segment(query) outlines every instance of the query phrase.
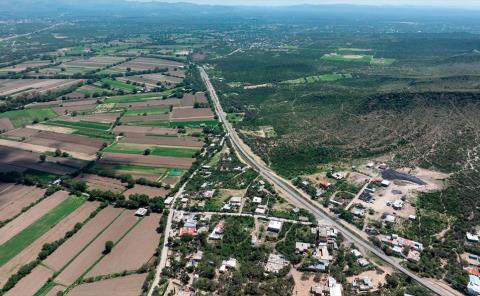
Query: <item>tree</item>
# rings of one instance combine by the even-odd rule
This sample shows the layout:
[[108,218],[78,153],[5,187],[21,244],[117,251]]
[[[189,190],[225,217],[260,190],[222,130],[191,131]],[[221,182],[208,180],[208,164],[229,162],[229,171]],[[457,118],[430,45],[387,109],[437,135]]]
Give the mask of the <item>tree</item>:
[[105,244],[105,248],[103,252],[105,254],[109,254],[113,248],[114,246],[114,245],[113,241],[107,241]]
[[151,149],[148,148],[144,150],[144,155],[150,155],[151,153]]
[[41,162],[45,162],[47,158],[48,157],[44,154],[40,154],[40,156],[39,157]]
[[60,157],[62,155],[62,151],[61,150],[57,148],[55,151],[54,155],[56,156],[54,157]]

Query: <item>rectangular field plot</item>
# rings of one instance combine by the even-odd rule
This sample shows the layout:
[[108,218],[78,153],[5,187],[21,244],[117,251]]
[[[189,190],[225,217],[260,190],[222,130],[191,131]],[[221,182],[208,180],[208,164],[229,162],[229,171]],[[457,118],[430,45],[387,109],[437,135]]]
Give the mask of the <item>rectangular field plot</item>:
[[52,91],[65,88],[82,82],[82,80],[64,79],[11,79],[13,80],[5,79],[0,79],[0,96],[10,96],[14,97],[23,94],[29,94],[33,92],[44,93],[48,91]]
[[168,96],[175,92],[175,89],[170,89],[172,90],[168,90],[161,92],[142,94],[135,95],[115,96],[116,97],[107,98],[104,103],[126,103],[125,107],[129,107],[129,103],[140,102],[162,99],[164,96]]
[[109,85],[110,87],[115,89],[127,91],[132,92],[139,90],[140,88],[131,84],[124,82],[111,79],[102,79],[102,83]]
[[174,148],[153,146],[151,147],[144,145],[125,144],[121,144],[117,143],[104,149],[105,152],[115,153],[138,154],[144,154],[147,148],[150,150],[149,154],[152,155],[160,156],[183,157],[193,157],[198,150],[190,148]]
[[34,123],[36,121],[40,122],[46,119],[51,119],[59,116],[52,110],[54,109],[46,108],[44,109],[29,109],[9,111],[0,114],[0,118],[8,118],[15,128],[21,127],[30,124]]
[[171,108],[170,106],[153,106],[151,107],[130,108],[129,107],[126,111],[124,115],[126,116],[137,115],[141,115],[162,114],[166,114],[170,112]]
[[17,214],[21,213],[22,209],[35,202],[44,196],[46,190],[37,187],[12,184],[2,184],[0,191],[0,221],[4,221],[13,217]]
[[106,256],[89,272],[84,276],[87,278],[102,275],[107,275],[124,271],[124,270],[131,271],[136,270],[149,261],[158,245],[160,237],[156,231],[161,215],[156,214],[152,214],[144,218],[115,246],[110,254]]
[[48,212],[36,221],[0,246],[0,265],[2,265],[15,256],[54,226],[84,203],[85,199],[77,197],[70,197]]
[[63,268],[79,254],[90,242],[115,221],[123,211],[123,209],[108,207],[101,211],[72,237],[63,244],[43,262],[49,269],[52,269],[58,272]]
[[9,277],[18,271],[21,266],[36,259],[42,248],[45,243],[51,243],[64,237],[67,232],[72,230],[77,223],[84,222],[89,216],[100,204],[96,202],[86,202],[76,210],[66,217],[27,247],[21,252],[5,264],[0,267],[0,283],[5,283]]
[[173,157],[157,156],[149,155],[147,156],[143,155],[139,155],[119,153],[104,153],[101,159],[98,163],[102,165],[127,165],[144,166],[153,167],[176,168],[187,169],[191,167],[191,166],[195,160],[192,158],[181,158]]
[[146,278],[146,274],[135,274],[127,276],[104,280],[98,282],[83,284],[75,287],[68,295],[71,296],[102,296],[106,295],[125,296],[134,296],[142,294],[142,286]]
[[96,262],[96,261],[102,257],[106,241],[112,241],[116,243],[127,233],[132,229],[138,221],[134,214],[134,211],[124,211],[113,223],[92,242],[71,262],[63,270],[54,281],[60,284],[67,286],[71,285],[93,266]]

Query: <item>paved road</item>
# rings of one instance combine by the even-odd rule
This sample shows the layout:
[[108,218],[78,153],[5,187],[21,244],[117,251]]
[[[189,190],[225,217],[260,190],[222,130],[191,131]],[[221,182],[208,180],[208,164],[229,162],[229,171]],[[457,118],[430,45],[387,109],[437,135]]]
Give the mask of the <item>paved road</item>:
[[388,256],[383,253],[383,251],[374,246],[370,241],[342,225],[338,219],[327,212],[320,206],[286,180],[276,174],[269,168],[250,151],[239,137],[236,131],[228,121],[220,103],[215,90],[205,70],[200,67],[200,72],[214,105],[215,110],[218,116],[220,121],[224,123],[225,128],[229,135],[232,145],[244,160],[264,177],[278,188],[281,189],[294,204],[301,205],[306,209],[310,211],[319,219],[327,221],[334,226],[349,240],[369,251],[399,271],[410,277],[429,290],[439,295],[452,296],[463,295],[454,290],[447,290],[432,282],[417,275],[413,272],[405,268]]
[[195,171],[184,184],[183,184],[175,195],[172,201],[171,206],[164,233],[164,241],[163,246],[161,252],[159,263],[157,266],[155,277],[147,296],[151,296],[155,287],[159,284],[160,279],[162,270],[165,268],[167,260],[168,250],[169,249],[168,244],[168,239],[170,235],[172,224],[172,220],[175,212],[174,205],[175,207],[175,202],[183,193],[187,184],[196,173]]
[[48,30],[63,24],[64,23],[59,23],[50,26],[33,32],[21,34],[11,36],[3,38],[0,38],[0,42],[6,41],[22,37],[24,37],[28,36]]

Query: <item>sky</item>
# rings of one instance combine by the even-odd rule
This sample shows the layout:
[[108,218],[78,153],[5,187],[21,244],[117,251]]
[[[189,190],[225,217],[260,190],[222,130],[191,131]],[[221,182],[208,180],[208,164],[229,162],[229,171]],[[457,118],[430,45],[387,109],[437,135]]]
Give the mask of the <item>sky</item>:
[[467,8],[480,8],[480,0],[182,0],[159,0],[163,2],[188,2],[202,4],[240,5],[260,5],[264,6],[275,5],[287,5],[310,4],[345,4],[368,5],[396,5],[427,6],[444,7]]

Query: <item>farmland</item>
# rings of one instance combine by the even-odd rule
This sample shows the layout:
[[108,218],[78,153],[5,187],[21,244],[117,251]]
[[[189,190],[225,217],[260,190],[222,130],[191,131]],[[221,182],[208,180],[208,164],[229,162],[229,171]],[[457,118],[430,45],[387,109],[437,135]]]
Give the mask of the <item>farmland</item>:
[[0,265],[3,265],[42,235],[48,231],[51,227],[55,225],[65,217],[80,207],[85,200],[81,198],[70,197],[66,200],[50,211],[46,214],[0,246]]
[[193,157],[197,150],[185,148],[177,148],[161,147],[153,146],[155,147],[143,146],[136,146],[124,144],[116,144],[103,150],[106,152],[115,153],[140,154],[144,154],[146,149],[150,150],[148,154],[160,156],[185,157]]
[[50,119],[54,118],[58,116],[52,109],[49,108],[45,109],[29,109],[5,112],[0,114],[0,118],[6,118],[10,120],[14,127],[18,128],[26,125],[31,124],[35,121],[40,122],[38,121],[43,121],[46,119]]

